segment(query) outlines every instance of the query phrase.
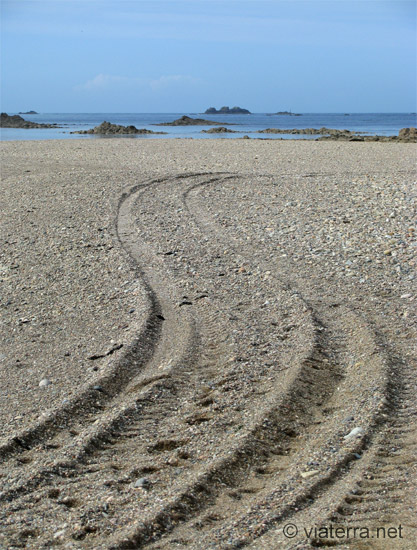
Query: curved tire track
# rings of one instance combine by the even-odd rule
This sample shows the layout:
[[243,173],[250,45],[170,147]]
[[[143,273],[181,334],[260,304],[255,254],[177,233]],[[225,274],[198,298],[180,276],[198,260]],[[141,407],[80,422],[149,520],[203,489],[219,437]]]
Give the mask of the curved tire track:
[[[305,521],[324,516],[323,508],[335,509],[334,502],[346,488],[347,480],[361,480],[366,467],[373,464],[390,407],[390,378],[392,367],[384,345],[368,322],[345,305],[336,309],[308,303],[284,273],[276,274],[267,261],[256,261],[256,273],[270,273],[266,279],[238,281],[255,270],[254,260],[230,231],[213,221],[199,194],[207,186],[226,186],[244,179],[234,174],[190,174],[135,186],[120,200],[117,227],[118,239],[138,267],[152,306],[152,319],[158,318],[157,330],[143,333],[137,344],[153,351],[139,363],[137,354],[124,362],[128,378],[118,382],[114,405],[108,413],[87,417],[79,436],[54,456],[52,464],[44,464],[35,476],[12,485],[2,500],[16,502],[17,509],[24,509],[29,499],[40,498],[56,484],[60,492],[76,494],[71,512],[81,526],[70,534],[84,548],[198,547],[235,548],[253,544],[253,548],[271,548],[270,544],[287,544],[280,533],[283,520]],[[291,322],[267,328],[264,309],[252,306],[257,289],[273,303],[272,289],[288,309]],[[347,418],[361,419],[358,437],[346,437],[354,426],[351,420],[341,426],[331,413],[342,408]],[[85,510],[79,500],[90,490],[95,490],[95,502],[106,502],[102,517],[97,506]],[[139,475],[148,475],[151,489],[141,491],[138,503],[133,483]],[[269,338],[282,339],[282,345],[269,351]],[[218,284],[226,266],[237,266],[227,272],[227,284]],[[253,349],[241,339],[241,332],[248,339],[254,338]],[[254,369],[254,381],[239,380]],[[230,294],[236,284],[243,295],[237,297]],[[254,316],[250,325],[245,318],[246,310]],[[235,359],[242,346],[246,357]],[[367,365],[367,372],[358,367],[359,362]],[[46,528],[52,537],[52,525]]]
[[[363,451],[370,443],[375,429],[383,420],[382,413],[386,406],[388,362],[382,348],[375,340],[371,329],[351,311],[345,310],[343,314],[345,320],[350,317],[350,327],[353,332],[358,326],[362,327],[359,335],[350,344],[350,352],[353,356],[360,357],[370,368],[364,380],[364,393],[359,393],[346,411],[346,415],[357,415],[364,400],[373,401],[374,405],[368,407],[368,416],[361,419],[361,437],[353,438],[351,444],[347,444],[343,454],[334,464],[326,464],[327,472],[315,472],[321,476],[317,483],[313,479],[300,484],[300,471],[303,467],[308,470],[308,456],[312,454],[314,448],[308,448],[308,436],[314,425],[303,424],[304,447],[299,451],[292,451],[292,461],[297,465],[296,469],[297,473],[293,482],[303,486],[282,505],[280,512],[277,503],[272,518],[268,520],[268,511],[275,495],[281,493],[288,485],[288,478],[291,467],[285,470],[285,479],[281,487],[264,496],[264,504],[259,496],[247,498],[241,504],[242,509],[252,506],[250,514],[246,513],[240,520],[234,520],[235,525],[230,528],[230,533],[225,532],[221,534],[221,540],[229,540],[234,529],[239,533],[239,521],[243,531],[251,514],[262,526],[256,530],[256,537],[259,537],[282,520],[293,515],[293,510],[303,508],[312,500],[312,494],[319,494],[328,490],[349,470],[350,464],[355,461],[355,454]],[[358,373],[346,365],[337,364],[329,369],[328,355],[335,354],[329,347],[329,342],[321,335],[321,343],[313,346],[313,356],[305,360],[304,371],[300,370],[297,374],[295,384],[302,384],[306,381],[311,384],[310,393],[304,391],[305,401],[309,398],[332,403],[336,406],[349,396],[349,389],[354,381],[358,381]],[[253,438],[259,442],[267,442],[264,447],[260,447],[253,465],[264,472],[278,468],[276,457],[269,461],[261,456],[267,454],[280,441],[279,414],[272,406],[269,414],[264,412],[264,421],[268,427],[270,439],[264,436]],[[202,233],[210,232],[216,238],[222,238],[222,230],[213,223],[208,215],[197,201],[190,199],[194,192],[205,186],[214,183],[212,178],[208,181],[191,184],[183,193],[183,201],[189,212],[194,218],[196,212]],[[199,534],[197,546],[207,537],[207,545],[214,535],[207,527],[213,524],[225,522],[225,501],[216,494],[217,503],[211,504],[201,521],[192,522],[192,529],[199,525],[202,530]],[[303,390],[291,388],[286,395],[287,400],[284,405],[286,421],[290,419],[291,415],[289,403],[296,400],[298,407],[296,411],[298,417],[303,407]],[[240,492],[239,501],[242,494],[251,493],[239,479],[242,472],[238,471],[238,476],[234,480],[229,476],[223,493],[234,489],[234,495]],[[328,439],[321,442],[322,448],[331,447],[347,434],[336,425],[330,428],[331,438],[328,433],[329,426],[326,433]],[[186,541],[187,536],[180,533],[187,533],[187,529],[177,528],[173,536],[165,540],[168,547],[171,542]],[[334,378],[333,386],[339,384],[339,388],[332,387],[330,393],[320,394],[320,388],[326,378],[331,376],[332,369]],[[333,330],[336,326],[340,337],[343,332],[336,322],[327,315],[326,322]],[[236,540],[229,546],[247,544],[250,540],[249,536]],[[145,538],[138,537],[131,539],[138,546],[145,543]],[[233,237],[229,234],[224,244],[229,247],[233,247]],[[310,379],[306,367],[312,367],[316,370],[313,373],[314,382]],[[289,281],[281,281],[287,290],[292,288]],[[315,408],[306,406],[305,411],[307,415],[311,414]],[[367,347],[358,345],[366,335]],[[230,506],[235,517],[236,502]],[[236,242],[234,247],[239,248],[238,254],[243,255]],[[231,465],[223,468],[230,472]],[[223,185],[226,180],[224,178],[219,182]],[[324,329],[320,322],[317,328]],[[268,462],[275,463],[272,469]],[[221,527],[215,527],[217,534]],[[343,376],[343,384],[338,381]],[[209,530],[207,535],[202,531]],[[316,439],[313,445],[318,445]],[[188,547],[192,542],[186,542]],[[275,487],[278,480],[274,480]],[[245,258],[248,263],[250,258]],[[276,395],[274,399],[280,399]],[[357,341],[357,346],[353,345]]]

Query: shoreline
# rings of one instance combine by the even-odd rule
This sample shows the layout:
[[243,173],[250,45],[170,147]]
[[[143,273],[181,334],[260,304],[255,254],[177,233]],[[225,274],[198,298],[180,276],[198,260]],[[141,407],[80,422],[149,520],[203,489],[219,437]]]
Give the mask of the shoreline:
[[[346,129],[352,132],[363,132],[385,136],[397,135],[401,128],[416,127],[415,115],[407,114],[353,114],[349,117],[339,114],[305,114],[300,117],[286,117],[280,116],[275,119],[265,114],[255,114],[253,115],[236,115],[227,122],[234,123],[230,128],[241,133],[230,135],[241,137],[250,132],[251,137],[258,137],[254,132],[267,129],[272,126],[281,126],[284,131],[327,127],[341,130]],[[54,123],[69,131],[87,131],[101,124],[105,119],[118,126],[134,126],[139,129],[143,128],[151,130],[156,130],[155,124],[166,123],[172,123],[178,118],[178,114],[140,114],[131,113],[119,114],[115,113],[91,114],[56,114],[27,116],[36,123]],[[7,135],[7,140],[14,137],[18,139],[74,139],[70,134],[63,134],[58,130],[34,130],[25,133],[21,130],[5,129],[1,132],[3,138]],[[166,126],[164,131],[168,132],[167,137],[215,138],[217,136],[200,134],[199,131],[210,127],[190,125],[192,126]],[[211,117],[207,115],[208,119],[212,118],[217,122],[223,122],[225,127],[227,121],[218,116]],[[195,113],[189,113],[184,116],[194,119],[199,116]]]

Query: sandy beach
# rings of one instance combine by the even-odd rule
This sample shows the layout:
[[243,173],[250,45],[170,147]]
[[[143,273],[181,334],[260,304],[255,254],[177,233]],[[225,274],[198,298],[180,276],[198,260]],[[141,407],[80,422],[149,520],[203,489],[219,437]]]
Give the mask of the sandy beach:
[[[331,543],[339,548],[413,549],[416,538],[417,443],[416,354],[417,249],[415,144],[254,140],[116,139],[4,142],[0,146],[2,159],[0,277],[1,284],[0,421],[0,549],[198,549],[235,549],[314,548]],[[338,540],[309,530],[332,525],[344,530]],[[395,536],[369,540],[377,529],[396,529]],[[369,528],[369,538],[349,535],[348,527]],[[296,535],[286,536],[285,525],[296,525]]]

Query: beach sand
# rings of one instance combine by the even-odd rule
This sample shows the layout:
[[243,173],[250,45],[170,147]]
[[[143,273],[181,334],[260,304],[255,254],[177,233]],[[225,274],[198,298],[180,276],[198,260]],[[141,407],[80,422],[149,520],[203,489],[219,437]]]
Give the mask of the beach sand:
[[[251,548],[309,548],[324,541],[308,532],[314,526],[362,527],[403,529],[398,534],[372,543],[339,536],[339,548],[413,548],[416,537],[416,270],[417,256],[415,144],[252,140],[158,140],[120,139],[2,142],[1,233],[0,263],[2,334],[0,381],[0,548]],[[295,538],[286,538],[283,527],[290,522],[299,528]]]

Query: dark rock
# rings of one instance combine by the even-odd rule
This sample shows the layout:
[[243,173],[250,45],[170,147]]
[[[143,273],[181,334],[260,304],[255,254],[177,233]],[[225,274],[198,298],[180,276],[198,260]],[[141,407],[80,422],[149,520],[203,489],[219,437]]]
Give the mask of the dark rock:
[[361,136],[357,134],[348,134],[341,132],[336,134],[324,135],[318,138],[317,140],[330,140],[353,141],[376,142],[417,142],[416,128],[405,128],[400,131],[398,136],[391,136],[369,135]]
[[233,130],[231,130],[223,126],[218,127],[208,130],[202,130],[202,133],[207,133],[211,134],[216,133],[237,133]]
[[109,122],[105,121],[97,127],[88,130],[76,131],[70,133],[72,134],[85,134],[108,135],[123,135],[130,134],[134,135],[141,134],[167,134],[164,132],[155,132],[151,130],[145,129],[138,129],[132,125],[126,126],[113,124]]
[[219,110],[213,107],[210,107],[210,108],[206,110],[204,114],[251,114],[249,110],[236,106],[231,108],[231,110],[228,106],[224,106]]
[[348,130],[340,130],[323,127],[319,129],[312,128],[296,129],[288,129],[270,128],[263,130],[259,130],[258,133],[283,134],[315,135],[344,136],[348,137],[355,135],[354,133]]
[[151,482],[148,478],[144,477],[137,479],[133,486],[135,487],[133,488],[140,488],[147,489],[151,487]]
[[47,128],[60,128],[55,124],[46,124],[36,123],[24,120],[21,116],[17,115],[9,115],[6,113],[1,113],[0,122],[0,127],[5,128],[20,128],[24,129]]
[[295,116],[300,116],[302,115],[297,113],[293,113],[290,111],[282,111],[278,112],[272,114],[274,115],[278,115]]
[[201,126],[208,125],[223,125],[227,123],[207,120],[198,118],[196,119],[186,116],[182,116],[182,117],[172,122],[168,122],[164,123],[156,124],[158,126],[186,126],[197,125]]
[[24,114],[31,114],[33,115],[40,114],[35,111],[31,110],[31,111],[24,112],[20,112],[18,113],[19,115]]

